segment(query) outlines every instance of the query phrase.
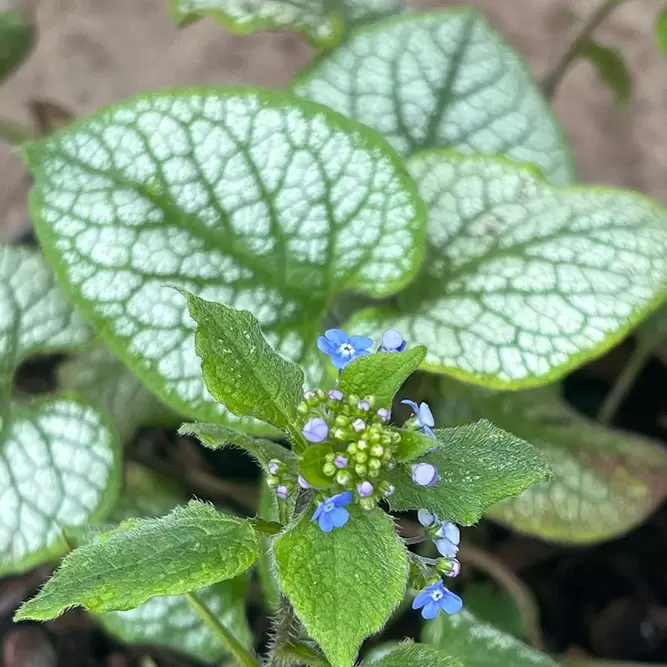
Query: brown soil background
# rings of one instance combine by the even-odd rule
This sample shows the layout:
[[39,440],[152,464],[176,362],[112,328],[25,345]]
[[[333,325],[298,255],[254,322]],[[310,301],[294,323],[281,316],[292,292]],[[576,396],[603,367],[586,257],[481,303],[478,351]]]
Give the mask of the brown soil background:
[[[37,48],[23,68],[0,89],[0,115],[28,122],[26,103],[33,98],[55,100],[81,116],[92,112],[102,105],[141,91],[176,85],[247,83],[276,87],[285,86],[293,73],[306,63],[313,52],[294,34],[265,33],[247,37],[229,34],[209,19],[180,30],[173,26],[166,9],[167,0],[34,0],[40,34]],[[556,109],[574,149],[582,181],[636,188],[667,203],[667,64],[653,44],[653,22],[665,0],[635,0],[620,8],[596,34],[600,40],[622,49],[634,77],[634,92],[629,106],[621,111],[614,108],[611,95],[587,62],[575,64],[557,95]],[[525,56],[538,78],[559,55],[569,33],[569,11],[584,17],[600,0],[473,0],[469,3],[482,9],[501,33]],[[26,228],[25,198],[28,180],[20,158],[3,144],[0,148],[0,238],[14,238]],[[434,7],[455,3],[441,0],[415,0],[413,6]],[[29,0],[0,0],[2,10]]]

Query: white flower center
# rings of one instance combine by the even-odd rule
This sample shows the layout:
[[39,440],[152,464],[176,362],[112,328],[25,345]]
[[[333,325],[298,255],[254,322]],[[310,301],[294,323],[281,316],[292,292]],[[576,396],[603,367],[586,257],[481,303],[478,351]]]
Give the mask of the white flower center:
[[328,513],[329,512],[330,512],[334,509],[335,505],[333,502],[327,502],[324,506],[324,511]]
[[436,590],[431,593],[432,600],[436,602],[440,600],[444,597],[444,593],[440,590]]
[[349,343],[344,343],[339,346],[339,353],[344,356],[352,356],[354,353],[354,347]]

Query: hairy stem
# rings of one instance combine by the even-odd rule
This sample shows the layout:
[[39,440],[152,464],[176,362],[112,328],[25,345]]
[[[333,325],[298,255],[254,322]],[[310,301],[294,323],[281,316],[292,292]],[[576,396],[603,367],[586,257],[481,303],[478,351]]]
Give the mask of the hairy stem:
[[544,651],[544,644],[540,625],[539,610],[531,593],[527,586],[516,576],[514,572],[497,558],[490,554],[467,543],[462,546],[462,560],[485,572],[499,584],[510,593],[516,604],[523,622],[529,643],[535,648]]
[[221,622],[204,602],[193,592],[185,593],[185,598],[204,622],[222,642],[242,667],[261,667],[259,660],[249,651],[248,651],[227,627]]
[[272,636],[267,664],[271,667],[285,667],[296,664],[301,664],[298,657],[288,650],[300,644],[300,625],[289,600],[283,595],[273,618],[272,629]]
[[599,421],[604,424],[609,424],[623,401],[631,389],[637,377],[645,366],[652,351],[650,346],[641,344],[639,341],[630,358],[624,368],[618,376],[611,390],[606,397],[600,408],[597,416]]
[[331,667],[330,663],[312,647],[302,642],[300,642],[291,646],[277,649],[280,658],[307,665],[309,667]]
[[615,9],[629,0],[604,0],[579,27],[577,31],[553,67],[544,77],[541,84],[542,92],[548,100],[552,100],[569,67],[577,57],[582,47],[595,31],[608,17]]

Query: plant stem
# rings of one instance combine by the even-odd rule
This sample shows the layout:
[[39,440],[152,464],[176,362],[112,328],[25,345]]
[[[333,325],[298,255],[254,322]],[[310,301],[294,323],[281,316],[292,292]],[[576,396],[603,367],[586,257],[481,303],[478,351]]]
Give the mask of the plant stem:
[[599,410],[597,417],[600,422],[604,424],[609,424],[623,401],[632,387],[637,377],[646,364],[651,353],[652,349],[650,345],[643,345],[639,340],[636,346],[626,365],[618,376],[611,390],[606,397]]
[[190,592],[185,594],[185,598],[205,623],[222,642],[223,644],[243,667],[261,667],[260,662],[256,659],[254,655],[243,646],[229,629],[220,621],[196,593]]
[[604,0],[580,26],[578,30],[553,67],[544,77],[541,84],[542,92],[549,101],[553,99],[561,82],[570,66],[577,57],[583,44],[585,44],[592,34],[608,17],[616,8],[629,0]]
[[13,145],[20,144],[28,140],[35,138],[35,134],[33,130],[27,127],[8,119],[0,118],[0,140],[4,140]]
[[529,643],[536,649],[544,650],[544,644],[540,627],[539,610],[529,589],[507,566],[494,556],[466,542],[462,547],[462,560],[484,571],[510,593],[516,604],[524,625]]

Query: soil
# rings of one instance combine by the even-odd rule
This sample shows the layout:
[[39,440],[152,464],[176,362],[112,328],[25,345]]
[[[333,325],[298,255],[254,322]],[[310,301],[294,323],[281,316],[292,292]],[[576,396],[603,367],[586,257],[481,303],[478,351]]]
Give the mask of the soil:
[[[0,90],[0,115],[29,123],[28,103],[35,100],[54,100],[76,115],[84,115],[107,103],[139,91],[173,85],[245,82],[280,88],[309,59],[312,50],[294,35],[265,33],[245,38],[228,34],[208,20],[179,31],[172,26],[165,9],[166,0],[44,0],[36,3],[41,36],[37,48],[25,67]],[[542,543],[484,522],[465,536],[512,570],[528,585],[539,603],[545,645],[552,653],[654,663],[667,661],[667,576],[663,556],[667,539],[667,507],[663,506],[642,526],[618,540],[587,548],[571,548]],[[586,62],[575,65],[559,92],[555,106],[574,148],[582,181],[634,187],[667,203],[667,125],[664,120],[667,107],[667,63],[660,57],[652,41],[652,23],[663,2],[636,0],[621,8],[598,33],[600,39],[619,47],[626,56],[635,81],[632,100],[624,112],[614,108],[611,96]],[[20,577],[0,579],[0,664],[6,667],[150,667],[145,658],[150,655],[158,667],[192,664],[181,656],[148,647],[124,647],[100,631],[85,614],[76,611],[46,625],[10,623],[13,610],[39,587],[51,570],[46,566]],[[140,432],[128,449],[128,457],[151,465],[162,474],[179,478],[186,491],[211,500],[228,502],[231,493],[236,510],[247,511],[257,502],[254,467],[240,454],[206,452],[169,430],[151,429]],[[471,3],[485,10],[493,24],[525,55],[533,71],[540,76],[559,53],[568,32],[569,14],[585,15],[597,3],[580,0],[476,0]],[[667,441],[666,368],[656,359],[647,366],[616,417],[616,425]],[[0,238],[30,240],[30,227],[24,206],[28,178],[18,157],[0,145]],[[566,380],[567,398],[582,411],[593,415],[632,348],[631,341]],[[40,393],[52,387],[54,358],[24,366],[19,379],[22,390]],[[389,632],[403,637],[415,631],[413,616],[399,618]],[[253,625],[260,646],[266,634],[266,619],[260,608],[253,610]],[[448,2],[422,2],[419,6],[441,6]],[[17,1],[0,0],[0,10]]]

